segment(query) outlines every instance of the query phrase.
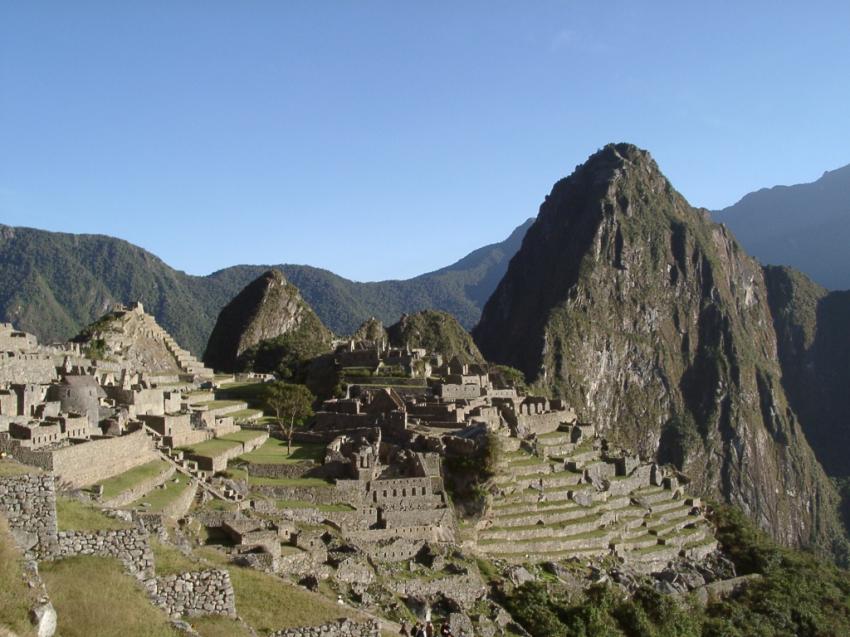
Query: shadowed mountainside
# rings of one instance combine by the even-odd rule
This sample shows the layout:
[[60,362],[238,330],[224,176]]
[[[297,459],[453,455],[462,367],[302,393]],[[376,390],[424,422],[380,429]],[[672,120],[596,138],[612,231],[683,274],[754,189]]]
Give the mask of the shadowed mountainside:
[[850,289],[850,170],[849,165],[826,173],[817,181],[810,183],[761,189],[747,195],[734,205],[712,213],[715,220],[728,226],[746,250],[764,264],[787,265],[805,273],[816,282],[830,289]]

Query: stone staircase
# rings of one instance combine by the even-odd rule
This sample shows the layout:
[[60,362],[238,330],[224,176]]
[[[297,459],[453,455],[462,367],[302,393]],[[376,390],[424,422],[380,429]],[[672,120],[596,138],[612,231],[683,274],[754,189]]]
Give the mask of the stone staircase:
[[682,554],[696,556],[708,554],[717,547],[713,532],[703,516],[699,500],[685,497],[676,477],[664,475],[660,467],[609,457],[593,430],[587,425],[566,425],[556,431],[506,446],[509,450],[503,454],[497,477],[492,480],[492,497],[485,516],[476,527],[476,550],[490,557],[519,562],[614,555],[640,568],[651,569]]
[[176,471],[192,479],[199,486],[199,491],[203,491],[214,498],[229,502],[240,502],[244,499],[241,494],[229,488],[220,489],[214,486],[211,481],[212,476],[207,472],[199,469],[195,461],[184,458],[183,452],[172,448],[166,445],[162,436],[156,431],[145,425],[144,430],[152,439],[161,458],[173,466]]
[[142,320],[152,338],[162,341],[168,351],[175,359],[179,369],[183,372],[206,380],[210,380],[214,378],[214,373],[212,369],[206,367],[190,352],[180,347],[171,335],[159,325],[153,317],[147,314],[142,314]]

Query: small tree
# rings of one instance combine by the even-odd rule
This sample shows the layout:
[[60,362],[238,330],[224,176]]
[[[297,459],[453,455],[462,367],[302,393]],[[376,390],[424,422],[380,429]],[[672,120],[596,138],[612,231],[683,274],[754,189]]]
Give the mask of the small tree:
[[[313,414],[312,405],[315,398],[306,386],[281,382],[276,382],[268,385],[266,390],[265,403],[268,408],[275,413],[277,423],[287,436],[288,448],[288,453],[291,454],[292,439],[295,427],[301,424]],[[288,424],[284,423],[288,418]]]

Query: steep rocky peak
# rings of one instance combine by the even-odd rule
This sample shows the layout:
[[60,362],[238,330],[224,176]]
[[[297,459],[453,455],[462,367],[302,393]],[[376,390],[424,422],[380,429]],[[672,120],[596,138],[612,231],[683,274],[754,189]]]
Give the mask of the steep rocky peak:
[[[705,211],[691,207],[662,174],[648,153],[626,143],[603,147],[567,178],[556,183],[503,279],[487,303],[473,335],[486,359],[518,368],[541,389],[565,398],[580,414],[620,444],[684,469],[702,492],[740,504],[777,537],[789,544],[828,543],[835,514],[828,508],[835,495],[798,430],[783,391],[763,273],[758,263],[745,254],[726,229],[710,222]],[[797,493],[815,494],[825,506],[818,511],[808,502],[776,496],[780,484]]]
[[236,366],[236,362],[244,352],[263,341],[278,338],[304,327],[310,332],[309,337],[319,342],[330,342],[331,335],[301,296],[297,288],[286,280],[280,271],[272,269],[265,272],[245,287],[221,312],[208,342],[204,358],[206,364],[217,369],[232,371]]

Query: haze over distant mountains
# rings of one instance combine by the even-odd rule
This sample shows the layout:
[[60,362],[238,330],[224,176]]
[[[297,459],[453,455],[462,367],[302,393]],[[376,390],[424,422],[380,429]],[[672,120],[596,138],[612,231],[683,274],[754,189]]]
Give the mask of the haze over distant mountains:
[[850,288],[850,164],[841,168],[826,172],[817,181],[810,183],[761,189],[745,196],[734,205],[713,213],[715,220],[727,225],[747,251],[765,264],[790,266],[801,271],[823,286],[833,290]]
[[38,335],[44,342],[68,339],[115,304],[139,300],[180,343],[200,356],[220,310],[243,288],[272,266],[281,270],[298,289],[326,326],[339,335],[351,333],[371,315],[390,325],[403,314],[425,309],[437,309],[451,313],[469,330],[479,319],[481,308],[506,271],[508,264],[533,220],[529,218],[504,241],[479,248],[450,266],[410,279],[363,283],[352,281],[326,270],[305,265],[238,265],[204,276],[193,276],[174,269],[156,256],[124,240],[101,235],[76,235],[0,225],[0,319]]

